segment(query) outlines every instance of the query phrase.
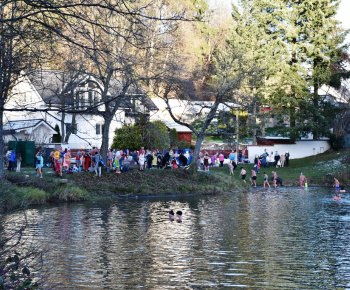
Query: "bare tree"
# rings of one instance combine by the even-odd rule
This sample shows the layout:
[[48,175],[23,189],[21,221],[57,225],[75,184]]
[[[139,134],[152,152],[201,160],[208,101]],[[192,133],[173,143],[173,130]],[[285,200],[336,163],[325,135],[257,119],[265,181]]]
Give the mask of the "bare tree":
[[197,115],[201,115],[205,109],[207,114],[200,130],[196,129],[187,121],[183,117],[184,114],[176,115],[173,110],[171,103],[171,99],[192,99],[191,94],[194,94],[191,82],[183,78],[174,77],[180,74],[181,68],[177,67],[175,62],[170,63],[167,69],[168,73],[165,78],[157,79],[158,84],[161,88],[159,96],[165,101],[168,112],[174,121],[189,128],[196,134],[197,138],[192,160],[194,161],[191,167],[191,171],[195,171],[197,167],[196,162],[198,158],[202,143],[206,135],[206,131],[213,120],[219,117],[220,109],[227,107],[232,109],[239,105],[248,105],[251,101],[251,97],[245,93],[245,89],[251,81],[255,81],[260,78],[259,69],[250,61],[245,52],[240,50],[234,43],[227,42],[214,54],[215,68],[211,75],[211,82],[207,84],[212,89],[209,93],[211,102],[204,102],[197,111]]
[[[11,89],[16,83],[21,71],[32,67],[39,68],[48,63],[46,62],[51,55],[50,51],[55,53],[59,42],[65,42],[85,50],[88,55],[108,56],[104,61],[107,66],[101,80],[106,84],[110,81],[116,70],[113,64],[116,60],[109,57],[110,53],[103,54],[98,52],[106,52],[106,48],[98,43],[84,42],[80,36],[85,36],[95,31],[97,27],[110,35],[115,35],[130,44],[130,32],[135,28],[134,24],[143,25],[144,19],[154,19],[154,21],[176,20],[182,18],[175,15],[168,19],[156,19],[152,16],[148,16],[145,9],[140,8],[137,1],[122,1],[110,0],[90,1],[80,0],[66,1],[62,0],[54,1],[40,1],[10,0],[0,3],[0,26],[1,31],[0,40],[0,166],[0,179],[4,176],[4,152],[3,129],[2,130],[4,106],[9,96]],[[121,62],[125,63],[122,72],[126,76],[123,80],[126,84],[130,84],[130,76],[134,73],[129,64],[130,58],[121,58]],[[117,20],[130,24],[122,27],[114,27],[105,19],[109,15]],[[106,97],[109,88],[107,84],[103,93]],[[141,36],[139,29],[134,34]],[[87,30],[86,27],[92,27],[92,30]],[[112,101],[108,98],[107,104]]]

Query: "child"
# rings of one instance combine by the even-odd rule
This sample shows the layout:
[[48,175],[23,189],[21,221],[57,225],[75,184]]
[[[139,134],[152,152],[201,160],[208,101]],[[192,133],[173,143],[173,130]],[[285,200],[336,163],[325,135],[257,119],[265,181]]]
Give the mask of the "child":
[[265,185],[268,185],[269,189],[270,187],[268,176],[265,171],[264,173],[264,185],[263,183],[265,189]]
[[172,165],[174,169],[177,169],[177,163],[175,157],[172,161]]

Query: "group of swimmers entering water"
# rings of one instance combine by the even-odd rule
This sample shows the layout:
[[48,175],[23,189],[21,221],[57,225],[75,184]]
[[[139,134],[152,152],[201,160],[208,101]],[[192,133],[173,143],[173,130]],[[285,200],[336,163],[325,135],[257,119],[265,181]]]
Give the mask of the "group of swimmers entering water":
[[[339,185],[341,184],[340,183],[335,177],[333,187],[335,188],[336,192],[336,196],[333,197],[333,200],[341,200],[340,193],[344,193],[346,192],[344,187]],[[301,173],[300,176],[300,185],[303,189],[308,187],[307,183],[307,179],[303,173]],[[252,176],[250,179],[251,185],[255,185],[256,188],[256,172],[252,169]],[[182,222],[182,210],[181,212],[180,210],[176,212],[176,221],[180,223]],[[264,174],[264,189],[266,184],[269,188],[270,186],[268,176],[265,171]],[[175,214],[173,210],[169,211],[169,218],[170,222],[175,220]],[[272,171],[273,175],[275,189],[277,186],[277,179],[278,177],[276,172]],[[245,182],[246,172],[242,166],[241,171],[242,180]],[[253,173],[253,170],[255,172],[255,176]]]
[[[272,171],[272,174],[273,186],[276,188],[279,183],[283,187],[282,180],[277,174],[275,171]],[[252,186],[256,187],[257,172],[253,169],[251,170],[252,176],[249,180],[250,180]],[[265,189],[266,186],[270,187],[269,178],[266,172],[264,172],[264,181],[263,185]],[[242,166],[241,169],[240,175],[244,183],[246,183],[246,176],[247,172],[246,171]]]
[[[335,178],[334,179],[334,183],[333,187],[335,187],[336,191],[336,196],[332,199],[335,200],[341,200],[340,193],[344,193],[346,192],[344,187],[340,186],[340,182]],[[283,185],[282,183],[282,179],[278,177],[277,173],[274,171],[272,171],[272,175],[273,185],[276,189],[278,184]],[[307,179],[305,175],[301,172],[299,179],[300,183],[301,188],[307,188],[308,186]],[[252,174],[251,178],[249,179],[252,186],[256,187],[257,172],[253,169],[251,170]],[[269,178],[266,172],[264,172],[264,182],[263,184],[264,188],[267,187],[271,187],[269,182]],[[246,178],[247,172],[242,166],[241,169],[240,175],[244,183],[246,183]]]

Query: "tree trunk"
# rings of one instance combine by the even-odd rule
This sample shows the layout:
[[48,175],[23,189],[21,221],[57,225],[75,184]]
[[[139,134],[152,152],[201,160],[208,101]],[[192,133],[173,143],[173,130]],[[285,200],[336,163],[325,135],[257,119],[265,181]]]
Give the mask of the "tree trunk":
[[0,179],[3,179],[4,177],[4,160],[5,152],[3,134],[3,104],[0,104]]
[[[313,127],[314,127],[312,131],[313,136],[313,140],[317,140],[319,136],[318,137],[318,133],[315,127],[319,124],[320,120],[319,119],[317,110],[314,108],[318,108],[319,104],[319,98],[318,91],[319,87],[318,83],[318,79],[317,76],[314,80],[313,86],[314,86],[313,100],[314,112],[313,120],[312,120],[314,124]],[[315,70],[317,66],[317,62],[315,59],[314,64],[314,70]]]
[[100,154],[105,161],[107,160],[107,152],[109,144],[109,130],[112,118],[108,115],[104,115],[104,123],[102,135],[102,142],[100,152]]
[[62,112],[61,119],[61,143],[64,143],[65,139],[65,114],[66,113]]
[[65,137],[64,140],[65,143],[68,143],[71,133],[72,135],[72,130],[76,129],[76,114],[72,114],[72,119],[71,126],[69,132],[68,131]]
[[191,165],[189,171],[193,174],[195,174],[197,171],[198,159],[202,143],[204,139],[204,135],[201,134],[197,136],[197,139],[194,151],[192,156],[192,160]]
[[256,124],[257,126],[256,117],[256,112],[257,110],[256,105],[256,101],[254,101],[253,114],[252,118],[254,123],[253,136],[253,145],[257,145],[257,131]]

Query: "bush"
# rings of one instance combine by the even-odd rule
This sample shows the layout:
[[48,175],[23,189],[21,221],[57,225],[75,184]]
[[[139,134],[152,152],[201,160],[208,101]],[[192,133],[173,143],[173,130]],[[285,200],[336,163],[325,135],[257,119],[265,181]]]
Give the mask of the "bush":
[[88,193],[86,190],[75,186],[70,185],[66,185],[56,190],[53,197],[56,197],[61,200],[70,201],[80,201],[87,200],[89,194]]
[[191,145],[189,142],[185,141],[179,141],[178,146],[179,149],[189,149]]
[[334,134],[331,134],[330,139],[330,144],[332,149],[335,150],[339,150],[343,148],[345,143],[345,141],[343,137],[338,137]]
[[49,199],[49,194],[40,189],[35,188],[31,187],[17,187],[19,186],[3,183],[0,186],[1,195],[0,198],[0,202],[2,206],[1,210],[3,212],[19,208],[24,208],[30,205],[35,204],[43,204]]

